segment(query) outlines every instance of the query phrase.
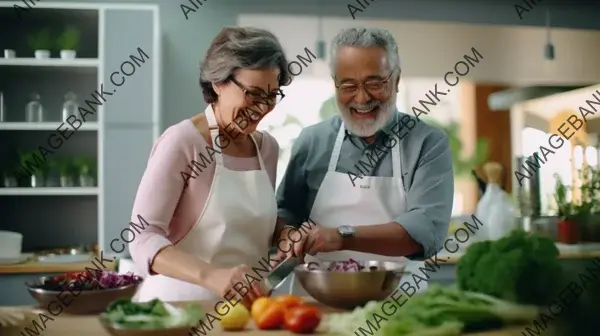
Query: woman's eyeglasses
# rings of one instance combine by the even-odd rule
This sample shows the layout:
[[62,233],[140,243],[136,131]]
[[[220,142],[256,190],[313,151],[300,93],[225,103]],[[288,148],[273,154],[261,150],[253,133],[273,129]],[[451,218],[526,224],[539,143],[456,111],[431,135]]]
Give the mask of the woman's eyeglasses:
[[362,86],[369,93],[374,95],[383,93],[387,93],[387,85],[390,80],[394,70],[389,75],[382,79],[377,79],[365,81],[363,84],[351,83],[345,83],[340,85],[336,84],[335,86],[340,94],[348,97],[351,96],[355,96],[359,91]]
[[230,80],[243,91],[247,100],[249,104],[257,105],[262,104],[270,106],[274,106],[282,100],[286,96],[279,88],[276,92],[271,92],[267,94],[261,91],[251,90],[248,89],[238,82],[234,77],[230,77]]

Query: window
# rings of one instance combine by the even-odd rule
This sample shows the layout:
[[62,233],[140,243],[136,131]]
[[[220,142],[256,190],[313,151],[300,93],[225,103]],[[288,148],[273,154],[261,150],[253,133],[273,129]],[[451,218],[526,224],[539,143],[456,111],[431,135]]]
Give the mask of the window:
[[[551,134],[545,132],[534,128],[527,127],[522,130],[522,141],[523,155],[527,158],[536,152],[540,154],[540,145],[556,152],[548,154],[547,161],[541,165],[539,172],[541,203],[541,211],[543,215],[554,215],[553,207],[554,199],[553,199],[555,184],[555,173],[559,176],[565,184],[570,184],[572,179],[570,149],[567,143],[558,150],[548,147],[548,140]],[[576,147],[575,152],[575,162],[577,162],[578,151]],[[579,152],[580,158],[582,152],[580,147]],[[541,160],[544,157],[540,156]]]

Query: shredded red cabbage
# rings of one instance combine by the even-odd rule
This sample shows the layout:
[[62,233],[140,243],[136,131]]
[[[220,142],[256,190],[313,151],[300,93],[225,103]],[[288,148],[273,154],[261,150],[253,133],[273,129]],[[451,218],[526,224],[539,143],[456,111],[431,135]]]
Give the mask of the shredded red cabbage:
[[77,272],[67,273],[46,280],[42,287],[49,290],[79,289],[80,290],[97,290],[118,288],[124,286],[132,285],[141,283],[144,279],[132,273],[122,274],[112,271],[88,270],[85,272]]
[[142,282],[142,278],[130,272],[126,274],[120,274],[116,272],[110,271],[103,271],[98,279],[100,286],[104,288],[116,288],[140,283]]
[[[360,265],[357,261],[351,258],[347,261],[343,261],[331,263],[333,264],[327,268],[328,271],[345,272],[359,272],[366,267]],[[308,270],[317,270],[322,269],[318,263],[314,262],[309,262],[306,266]]]
[[358,263],[358,262],[351,258],[347,261],[337,262],[328,269],[331,271],[352,272],[360,272],[360,271],[365,268]]

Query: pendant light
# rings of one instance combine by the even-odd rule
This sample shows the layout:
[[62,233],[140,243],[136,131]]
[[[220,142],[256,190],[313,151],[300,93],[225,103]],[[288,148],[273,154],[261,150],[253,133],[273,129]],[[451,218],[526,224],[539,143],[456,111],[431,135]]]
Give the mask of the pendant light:
[[312,67],[312,74],[317,77],[324,77],[328,76],[328,71],[326,61],[326,43],[324,37],[323,18],[319,15],[317,25],[317,31],[316,52],[317,60],[314,61],[314,65]]
[[544,64],[546,72],[552,71],[554,65],[555,55],[555,48],[552,42],[551,37],[551,13],[549,8],[546,8],[546,43],[544,47]]
[[323,26],[323,19],[320,15],[318,18],[317,45],[317,55],[318,59],[323,60],[325,60],[326,56],[326,42],[324,41]]

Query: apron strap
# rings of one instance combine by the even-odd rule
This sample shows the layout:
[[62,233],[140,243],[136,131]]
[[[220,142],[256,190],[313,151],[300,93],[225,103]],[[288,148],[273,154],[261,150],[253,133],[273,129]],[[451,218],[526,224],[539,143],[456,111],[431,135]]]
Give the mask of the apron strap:
[[[261,170],[267,171],[266,170],[265,166],[260,149],[260,147],[252,134],[250,134],[250,138],[251,138],[256,148],[258,158]],[[264,143],[264,140],[265,136],[263,133],[262,143]]]
[[[328,167],[328,171],[336,172],[337,165],[339,158],[343,141],[345,136],[345,126],[342,120],[338,133],[333,149]],[[402,178],[402,172],[400,156],[401,145],[400,144],[400,139],[397,139],[397,144],[394,148],[390,149],[392,156],[392,171],[393,177]],[[387,136],[393,136],[392,134]]]
[[403,178],[401,165],[400,154],[401,148],[400,139],[397,139],[397,143],[395,147],[389,150],[393,151],[392,152],[392,159],[393,177],[399,178]]
[[336,170],[343,142],[345,135],[345,127],[343,121],[341,121],[341,123],[336,140],[334,144],[333,150],[331,155],[330,160],[328,167],[328,171],[330,171],[335,172]]
[[220,145],[217,145],[216,142],[220,141],[218,124],[217,124],[212,105],[208,105],[205,111],[205,113],[210,132],[210,136],[213,143],[213,148],[215,151],[214,156],[215,154],[215,164],[223,166],[223,159],[221,154],[221,150],[217,151],[218,147],[220,150]]
[[[218,142],[220,138],[219,135],[219,128],[215,118],[214,111],[210,104],[205,111],[205,113],[210,132],[210,135],[213,142]],[[253,136],[251,134],[250,137],[255,146],[261,170],[266,170],[264,162],[261,154],[260,147]],[[215,149],[215,160],[216,164],[223,166],[223,160],[221,152],[222,150],[221,146],[213,143],[213,149]],[[221,149],[217,152],[216,148]],[[263,139],[264,141],[264,134]]]

